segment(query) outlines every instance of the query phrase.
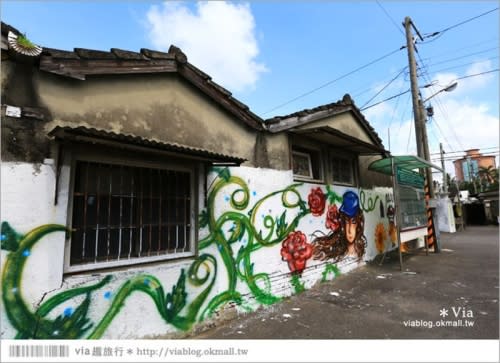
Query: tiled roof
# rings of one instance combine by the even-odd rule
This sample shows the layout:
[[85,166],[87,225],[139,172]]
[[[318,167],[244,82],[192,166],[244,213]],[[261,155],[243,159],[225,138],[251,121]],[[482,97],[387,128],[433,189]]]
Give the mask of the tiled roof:
[[[38,61],[39,70],[64,76],[83,80],[90,75],[119,74],[177,73],[192,84],[227,111],[252,128],[258,130],[264,130],[263,120],[258,116],[250,111],[249,107],[232,96],[231,92],[212,81],[211,77],[187,61],[187,57],[178,47],[171,45],[167,53],[143,48],[138,52],[113,48],[107,51],[79,48],[75,48],[71,51],[49,48],[44,47]],[[1,27],[2,36],[6,36],[10,32],[21,34],[18,30],[9,25],[2,22]]]
[[58,126],[48,133],[49,135],[62,140],[67,140],[73,142],[82,142],[108,144],[109,142],[124,145],[134,145],[145,148],[170,152],[182,153],[184,155],[189,155],[203,159],[218,162],[230,162],[238,165],[246,161],[246,159],[219,153],[204,149],[171,142],[162,142],[155,140],[127,134],[117,133],[80,126],[78,127],[64,127]]
[[323,118],[350,111],[354,113],[362,126],[372,138],[374,142],[378,143],[381,148],[382,146],[382,141],[377,133],[354,103],[349,94],[345,94],[342,100],[308,109],[301,110],[287,115],[278,116],[265,120],[266,125],[272,130],[273,129],[281,131],[288,130],[297,126],[306,124],[317,120]]
[[[75,48],[71,51],[49,48],[44,48],[38,60],[39,67],[43,71],[83,80],[90,75],[119,74],[177,73],[205,94],[224,109],[253,129],[274,132],[288,131],[297,126],[306,124],[319,119],[346,112],[353,112],[374,143],[374,144],[383,148],[382,141],[374,129],[355,105],[350,96],[346,94],[340,101],[309,109],[305,109],[288,115],[274,117],[265,121],[257,115],[250,111],[249,107],[232,96],[231,92],[212,81],[211,77],[187,61],[187,57],[178,47],[171,45],[167,53],[143,48],[138,52],[113,48],[109,51]],[[2,22],[1,31],[3,36],[7,36],[9,31],[20,34],[18,30]]]

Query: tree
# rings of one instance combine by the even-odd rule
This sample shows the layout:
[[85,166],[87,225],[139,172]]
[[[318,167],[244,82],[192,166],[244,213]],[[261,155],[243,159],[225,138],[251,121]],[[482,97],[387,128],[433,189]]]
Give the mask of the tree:
[[494,183],[496,179],[498,182],[498,170],[496,169],[491,165],[487,167],[479,167],[479,169],[478,173],[481,180],[486,180],[486,182],[490,183]]
[[491,166],[485,167],[480,167],[478,173],[480,180],[481,189],[486,191],[489,190],[493,190],[498,189],[499,183],[499,170],[490,165]]

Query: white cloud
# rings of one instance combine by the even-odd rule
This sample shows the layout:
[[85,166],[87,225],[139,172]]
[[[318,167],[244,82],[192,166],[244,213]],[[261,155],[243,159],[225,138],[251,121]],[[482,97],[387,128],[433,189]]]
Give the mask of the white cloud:
[[[487,73],[479,76],[475,76],[461,80],[459,81],[463,83],[463,87],[469,89],[475,89],[483,87],[488,83],[494,79],[494,73]],[[466,75],[469,76],[489,71],[495,68],[490,60],[480,61],[475,63],[469,67],[466,71]]]
[[157,49],[166,51],[172,43],[182,49],[188,57],[189,62],[198,67],[211,76],[214,81],[233,91],[240,91],[254,87],[261,73],[267,71],[266,66],[256,60],[259,50],[255,32],[255,22],[249,4],[245,3],[230,3],[217,1],[209,2],[198,2],[194,10],[189,9],[188,3],[166,1],[160,6],[152,6],[147,14],[147,22],[151,41]]

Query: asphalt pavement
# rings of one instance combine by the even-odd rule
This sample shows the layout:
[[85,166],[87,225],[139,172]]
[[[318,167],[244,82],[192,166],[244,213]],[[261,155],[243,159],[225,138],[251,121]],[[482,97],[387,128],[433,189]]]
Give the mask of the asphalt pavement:
[[205,331],[196,333],[187,337],[191,339],[499,339],[499,226],[468,226],[465,231],[453,233],[441,233],[441,252],[426,254],[424,249],[416,250],[404,255],[403,271],[400,270],[398,253],[390,254],[380,266],[380,258],[357,269],[330,281],[316,284],[313,288],[271,306],[263,307],[254,312],[238,315],[233,319],[213,324]]

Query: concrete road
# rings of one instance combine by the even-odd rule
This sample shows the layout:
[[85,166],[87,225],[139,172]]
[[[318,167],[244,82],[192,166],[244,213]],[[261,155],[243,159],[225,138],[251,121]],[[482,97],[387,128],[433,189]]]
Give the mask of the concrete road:
[[497,226],[470,226],[465,231],[452,234],[441,233],[442,253],[431,253],[427,257],[424,250],[418,250],[404,256],[404,269],[401,273],[397,253],[385,260],[381,267],[376,263],[370,263],[352,272],[325,283],[319,283],[310,290],[289,298],[278,304],[260,309],[256,312],[240,315],[236,318],[190,338],[201,339],[382,339],[499,339],[499,230]]

